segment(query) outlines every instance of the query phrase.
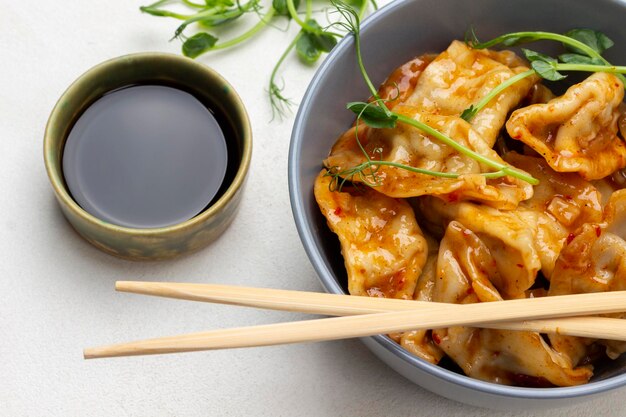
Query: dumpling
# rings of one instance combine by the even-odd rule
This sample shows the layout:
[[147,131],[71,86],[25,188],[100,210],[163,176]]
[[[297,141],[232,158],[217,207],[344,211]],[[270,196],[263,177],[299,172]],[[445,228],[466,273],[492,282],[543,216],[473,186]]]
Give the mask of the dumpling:
[[435,59],[436,55],[432,54],[426,54],[415,58],[395,69],[381,85],[378,90],[379,97],[384,100],[390,100],[385,104],[391,109],[397,105],[405,102],[408,97],[412,95],[418,80],[426,67]]
[[[419,79],[413,93],[407,100],[407,104],[418,107],[421,112],[443,115],[459,116],[465,109],[478,102],[498,85],[517,74],[528,70],[527,63],[510,51],[476,50],[459,41],[453,41],[450,46],[426,67]],[[533,75],[516,83],[500,94],[472,118],[471,125],[486,142],[489,147],[493,146],[509,112],[519,105],[520,101],[528,94],[532,86],[539,80]]]
[[392,298],[412,299],[418,279],[426,262],[428,250],[427,243],[417,223],[411,206],[405,201],[388,197],[368,187],[356,188],[345,187],[342,192],[329,190],[331,179],[323,169],[315,181],[314,194],[322,213],[326,217],[329,228],[339,237],[348,277],[348,288],[351,295],[374,296]]
[[503,156],[507,162],[529,173],[539,180],[539,184],[535,186],[532,198],[521,202],[517,210],[518,215],[526,219],[529,224],[534,224],[536,233],[534,244],[541,261],[541,268],[545,277],[550,279],[557,258],[568,235],[585,223],[602,221],[602,196],[595,186],[573,173],[559,173],[552,170],[542,158],[517,154],[516,152],[510,152]]
[[[432,334],[430,330],[414,330],[401,333],[396,335],[396,339],[400,345],[413,354],[425,360],[434,364],[438,363],[445,354],[432,339]],[[414,299],[420,301],[432,301],[437,271],[438,246],[438,242],[426,235],[428,242],[429,254],[425,265],[416,285]]]
[[[524,181],[509,177],[487,179],[481,175],[492,170],[435,139],[406,124],[399,123],[394,129],[374,129],[359,125],[359,140],[372,160],[383,160],[440,172],[462,174],[457,178],[441,178],[384,165],[379,166],[376,176],[378,181],[375,185],[376,190],[392,197],[402,198],[426,195],[435,195],[449,201],[466,200],[480,201],[493,206],[512,209],[516,207],[519,202],[532,196],[532,186]],[[456,116],[439,116],[421,112],[416,108],[398,104],[394,111],[427,124],[473,150],[496,161],[505,163],[497,154],[467,122]],[[358,145],[354,127],[340,137],[331,150],[330,154],[324,162],[326,167],[339,172],[355,167],[366,161],[364,154]],[[358,182],[364,181],[358,175],[348,179]],[[375,182],[375,178],[367,177],[368,182]]]
[[544,104],[536,104],[514,111],[505,126],[512,139],[520,140],[543,156],[551,167],[557,172],[577,172],[587,180],[600,179],[626,166],[626,144],[617,136],[618,128],[619,108],[624,96],[624,85],[614,75],[600,72],[592,75],[582,82],[569,88],[565,94]]
[[[605,210],[605,220],[601,223],[592,223],[586,224],[568,237],[567,243],[562,250],[556,263],[553,276],[550,284],[549,295],[558,295],[626,290],[626,229],[626,190],[619,190],[613,194]],[[592,340],[558,335],[550,335],[550,340],[554,346],[570,358],[574,364],[585,356],[587,346],[591,344]],[[626,342],[608,341],[601,342],[607,347],[607,354],[614,359],[626,350]],[[626,314],[613,314],[607,316],[619,318],[626,318]]]
[[[525,292],[534,284],[538,272],[541,267],[541,262],[534,243],[536,238],[535,224],[529,223],[527,219],[512,211],[501,211],[490,207],[469,203],[447,203],[431,197],[427,197],[420,200],[420,210],[426,220],[435,228],[447,227],[447,233],[451,233],[451,221],[457,221],[463,225],[464,229],[470,231],[484,249],[478,252],[485,252],[487,261],[476,271],[470,271],[477,274],[489,271],[488,280],[497,288],[497,292],[507,298],[514,298],[523,297]],[[474,256],[471,252],[478,249],[468,250],[467,256]],[[477,281],[478,277],[472,277],[473,281]]]
[[[499,245],[493,245],[496,254],[503,253],[502,259],[517,260],[509,266],[516,265],[506,275],[518,280],[521,272],[525,278],[518,282],[532,285],[536,272],[535,259],[539,260],[540,268],[546,278],[550,279],[557,257],[568,235],[585,223],[602,221],[602,209],[601,194],[592,184],[573,173],[558,173],[552,170],[542,158],[522,155],[510,151],[503,157],[507,162],[531,174],[541,182],[534,188],[534,195],[529,199],[521,202],[514,212],[496,210],[486,206],[468,203],[456,204],[446,204],[431,198],[424,198],[420,200],[421,211],[432,227],[439,230],[451,220],[456,219],[481,236],[486,233],[499,235]],[[506,247],[509,251],[516,250],[519,254],[513,257],[503,252],[499,247]],[[518,236],[520,229],[525,237],[522,241]],[[500,287],[500,291],[505,294],[509,292]],[[507,236],[512,238],[505,240]]]
[[[568,360],[562,357],[548,346],[539,333],[462,327],[453,327],[445,329],[435,329],[432,333],[433,341],[464,370],[467,376],[497,383],[533,386],[570,386],[586,383],[592,375],[590,367],[572,367]],[[448,227],[440,248],[437,268],[437,278],[433,294],[433,301],[461,304],[502,300],[501,296],[490,282],[497,275],[498,271],[487,247],[478,236],[459,222],[451,221]]]
[[520,203],[520,208],[533,210],[548,213],[561,224],[569,229],[575,229],[585,223],[598,222],[602,220],[602,196],[595,186],[575,174],[554,172],[542,158],[523,155],[513,152],[509,152],[503,157],[508,163],[529,173],[539,180],[539,184],[534,187],[534,192],[531,198]]
[[556,96],[549,88],[542,84],[538,83],[533,85],[528,94],[525,98],[521,104],[522,107],[525,107],[529,105],[541,103],[546,103],[555,98]]

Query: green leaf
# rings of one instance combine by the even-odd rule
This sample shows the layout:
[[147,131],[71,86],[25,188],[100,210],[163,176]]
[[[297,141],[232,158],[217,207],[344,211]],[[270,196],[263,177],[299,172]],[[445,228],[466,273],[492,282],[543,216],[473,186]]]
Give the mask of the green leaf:
[[337,43],[337,41],[335,37],[331,35],[327,34],[320,34],[318,35],[314,35],[313,38],[317,48],[327,53],[331,51]]
[[528,49],[522,48],[522,50],[525,56],[531,63],[537,61],[542,61],[548,63],[557,63],[557,60],[547,55],[534,51]]
[[296,51],[300,59],[306,63],[311,64],[317,61],[321,55],[322,52],[330,52],[337,42],[334,36],[323,32],[323,30],[315,20],[311,19],[306,22],[306,24],[316,30],[316,32],[310,31],[306,29],[302,29],[300,36],[296,44]]
[[386,112],[383,108],[373,103],[357,102],[349,102],[346,107],[357,115],[364,122],[369,126],[375,128],[393,128],[396,126],[397,116],[391,113]]
[[565,53],[567,54],[562,54],[558,56],[560,62],[571,64],[599,65],[604,65],[603,61],[597,58],[592,58],[588,56],[572,53]]
[[321,55],[322,51],[317,47],[314,39],[314,35],[310,33],[303,30],[300,35],[296,44],[296,50],[297,54],[302,61],[308,64],[312,64],[316,62]]
[[[277,15],[286,16],[290,16],[290,14],[287,5],[287,0],[273,0],[272,5],[275,10]],[[294,0],[293,2],[296,10],[298,9],[300,2],[300,0]]]
[[[566,36],[578,40],[591,48],[600,54],[614,45],[613,41],[601,32],[590,29],[573,29],[564,34]],[[584,52],[574,47],[567,45],[563,45],[570,51],[580,54],[584,54]]]
[[556,68],[558,62],[556,59],[544,54],[523,48],[522,49],[525,56],[530,62],[533,69],[540,77],[552,81],[558,81],[567,77],[558,72]]
[[559,81],[567,77],[556,70],[556,63],[548,62],[541,60],[536,60],[531,62],[532,67],[539,76],[547,80],[552,81]]
[[310,32],[313,36],[312,38],[317,48],[325,52],[330,52],[337,43],[336,37],[327,33],[324,33],[322,28],[314,19],[310,19],[305,23],[309,26],[317,30],[316,34]]
[[475,115],[476,114],[478,109],[473,105],[469,105],[471,106],[469,107],[463,111],[460,117],[464,120],[469,122]]
[[215,45],[218,40],[218,38],[205,32],[200,32],[189,38],[184,42],[182,47],[182,51],[184,55],[191,58],[195,58],[203,53],[208,51]]

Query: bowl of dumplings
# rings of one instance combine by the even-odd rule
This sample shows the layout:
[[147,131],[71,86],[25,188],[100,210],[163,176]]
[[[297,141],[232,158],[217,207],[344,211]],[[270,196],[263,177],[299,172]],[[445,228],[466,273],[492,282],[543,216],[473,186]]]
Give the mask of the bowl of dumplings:
[[[381,9],[363,23],[360,32],[363,64],[376,88],[376,98],[401,119],[418,121],[463,146],[463,152],[439,140],[438,136],[407,123],[381,124],[347,110],[346,103],[374,99],[359,69],[353,36],[343,39],[319,68],[302,101],[292,132],[289,160],[289,185],[293,214],[303,245],[325,289],[331,293],[462,304],[626,289],[626,181],[624,75],[598,70],[578,72],[576,65],[626,65],[626,34],[619,28],[626,17],[626,4],[608,0],[551,0],[509,1],[504,8],[499,1],[447,2],[432,0],[398,0]],[[362,339],[369,349],[389,366],[413,382],[444,397],[478,406],[511,410],[564,406],[596,396],[626,384],[626,343],[536,332],[463,327],[454,327],[375,336]],[[536,33],[563,34],[584,44],[563,42]],[[533,32],[491,43],[480,42],[519,32]]]

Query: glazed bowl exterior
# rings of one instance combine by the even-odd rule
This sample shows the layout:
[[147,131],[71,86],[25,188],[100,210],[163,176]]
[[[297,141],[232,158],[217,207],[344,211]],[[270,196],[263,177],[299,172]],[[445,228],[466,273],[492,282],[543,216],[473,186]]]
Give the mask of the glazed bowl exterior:
[[[154,260],[170,258],[202,248],[218,237],[233,220],[240,202],[252,152],[252,137],[249,119],[243,103],[230,84],[217,73],[208,67],[190,59],[171,54],[159,53],[140,53],[115,58],[93,67],[77,79],[60,97],[49,118],[44,137],[44,161],[55,195],[66,218],[77,232],[96,247],[112,255],[133,260]],[[215,110],[227,117],[235,133],[234,137],[226,137],[229,151],[229,164],[225,181],[220,197],[201,213],[186,221],[169,227],[141,229],[118,226],[98,219],[81,208],[72,198],[63,177],[62,168],[62,155],[65,141],[74,122],[87,107],[105,93],[125,86],[145,83],[158,83],[179,86],[208,102]]]
[[[381,83],[392,70],[414,57],[424,53],[443,51],[453,39],[462,39],[467,29],[473,26],[481,39],[487,40],[501,34],[515,31],[542,30],[563,33],[572,28],[587,27],[602,31],[615,41],[615,45],[605,56],[612,62],[623,65],[626,55],[626,33],[621,29],[626,17],[626,2],[611,0],[510,0],[505,2],[496,0],[453,1],[429,0],[396,0],[363,22],[361,36],[364,63],[374,83]],[[344,108],[347,102],[367,99],[369,93],[358,70],[353,41],[349,36],[338,44],[319,68],[303,99],[294,124],[289,155],[289,185],[292,210],[303,246],[325,289],[331,293],[346,293],[346,274],[337,238],[328,229],[313,197],[313,183],[332,144],[354,121],[354,115]],[[623,357],[606,366],[597,369],[591,382],[582,386],[558,388],[525,388],[500,385],[473,379],[422,360],[410,354],[385,335],[362,339],[364,343],[382,360],[405,377],[431,391],[448,398],[473,405],[506,410],[524,410],[569,405],[626,385],[626,361]],[[557,52],[560,47],[544,43],[531,46],[545,52]]]

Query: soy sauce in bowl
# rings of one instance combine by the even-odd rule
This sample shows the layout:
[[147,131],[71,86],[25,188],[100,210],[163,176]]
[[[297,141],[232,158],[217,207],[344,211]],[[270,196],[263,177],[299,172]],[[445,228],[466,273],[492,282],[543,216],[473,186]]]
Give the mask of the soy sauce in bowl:
[[142,229],[168,227],[192,218],[204,210],[219,193],[227,171],[229,154],[219,114],[215,114],[208,106],[191,93],[171,86],[154,84],[127,86],[107,93],[91,104],[75,122],[67,138],[62,156],[63,174],[68,188],[73,198],[83,209],[101,220],[120,226]]

